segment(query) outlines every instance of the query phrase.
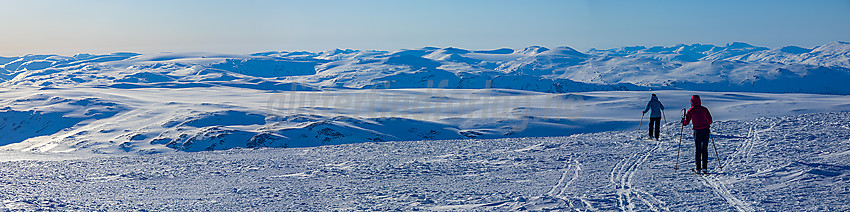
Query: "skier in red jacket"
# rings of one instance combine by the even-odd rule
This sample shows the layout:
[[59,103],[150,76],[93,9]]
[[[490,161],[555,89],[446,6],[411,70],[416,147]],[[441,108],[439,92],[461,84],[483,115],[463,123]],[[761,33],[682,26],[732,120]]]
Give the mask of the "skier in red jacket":
[[703,173],[707,172],[708,149],[707,149],[710,136],[710,125],[712,122],[712,118],[708,109],[701,105],[701,101],[699,95],[693,95],[691,99],[691,107],[687,112],[685,118],[682,119],[682,124],[687,125],[693,120],[693,125],[696,148],[695,155],[695,160],[696,168],[694,171],[699,173],[701,170]]

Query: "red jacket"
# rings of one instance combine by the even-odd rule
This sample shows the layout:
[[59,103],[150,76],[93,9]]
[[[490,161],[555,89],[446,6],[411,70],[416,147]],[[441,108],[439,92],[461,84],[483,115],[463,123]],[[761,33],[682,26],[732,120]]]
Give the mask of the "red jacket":
[[708,109],[702,106],[701,105],[701,101],[699,95],[694,95],[691,99],[691,108],[687,112],[685,117],[683,120],[683,125],[688,125],[692,119],[693,123],[693,130],[710,128],[710,125],[713,121],[710,113]]

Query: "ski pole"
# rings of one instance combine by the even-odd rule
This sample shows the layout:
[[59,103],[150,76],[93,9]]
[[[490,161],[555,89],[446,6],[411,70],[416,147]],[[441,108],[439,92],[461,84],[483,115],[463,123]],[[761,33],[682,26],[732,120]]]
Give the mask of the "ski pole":
[[[681,143],[683,135],[684,123],[682,123],[682,126],[680,130],[680,138],[677,150],[676,164],[674,168],[674,170],[678,170],[679,156],[680,153]],[[682,119],[686,118],[685,117],[686,109],[682,109],[683,113]]]
[[640,120],[639,125],[638,131],[640,132],[641,127],[642,123],[642,120],[645,114],[646,113],[643,113]]
[[720,162],[719,154],[718,153],[715,142],[713,137],[715,136],[711,135],[712,144],[714,148],[716,154],[718,165],[721,171],[723,167],[722,164]]
[[[666,116],[664,112],[664,110],[660,110],[662,111],[662,115],[664,118],[664,125],[662,125],[662,127],[666,126],[667,122],[666,120]],[[662,131],[664,131],[663,129]],[[665,134],[667,134],[666,132]]]

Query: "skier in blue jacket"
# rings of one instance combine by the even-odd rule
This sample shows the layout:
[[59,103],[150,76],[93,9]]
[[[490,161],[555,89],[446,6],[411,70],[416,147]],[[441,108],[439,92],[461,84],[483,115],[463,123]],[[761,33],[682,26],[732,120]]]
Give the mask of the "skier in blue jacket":
[[651,99],[648,103],[643,113],[644,114],[651,110],[649,122],[649,138],[652,139],[659,140],[660,128],[660,123],[662,116],[662,110],[664,110],[664,106],[658,99],[657,94],[652,94]]

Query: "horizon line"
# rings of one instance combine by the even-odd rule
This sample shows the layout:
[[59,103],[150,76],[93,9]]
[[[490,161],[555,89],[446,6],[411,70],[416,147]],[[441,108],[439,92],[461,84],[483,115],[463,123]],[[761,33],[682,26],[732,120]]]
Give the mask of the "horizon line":
[[[0,55],[0,58],[9,58],[33,56],[57,56],[70,57],[87,54],[94,55],[106,55],[124,53],[130,53],[142,55],[153,54],[219,54],[242,55],[247,55],[276,52],[277,53],[291,53],[300,52],[319,53],[340,50],[366,51],[381,52],[394,52],[408,50],[417,50],[429,48],[444,49],[452,48],[465,50],[482,51],[505,49],[518,50],[534,47],[540,47],[549,49],[551,48],[543,45],[532,45],[520,48],[505,47],[481,49],[465,48],[450,45],[443,47],[427,45],[419,48],[400,48],[395,50],[377,49],[338,48],[329,49],[320,51],[302,50],[304,49],[294,50],[263,50],[251,51],[247,53],[233,53],[213,51],[195,51],[191,50],[187,51],[125,51],[120,50],[103,53],[78,52],[70,56],[61,53],[53,54],[30,53],[16,56],[8,56]],[[629,45],[613,48],[599,49],[592,47],[585,51],[581,51],[572,47],[566,45],[551,47],[556,48],[566,47],[582,53],[586,53],[590,51],[599,50],[601,51],[621,48],[634,47],[652,48],[655,47],[669,47],[699,45],[707,45],[719,47],[727,47],[733,44],[738,43],[746,44],[755,47],[759,47],[771,49],[778,49],[786,47],[798,47],[808,49],[814,49],[831,43],[850,44],[850,42],[837,40],[824,44],[808,48],[797,45],[786,45],[775,47],[756,46],[746,42],[740,41],[734,41],[726,43],[722,45],[707,43],[701,43],[697,42],[688,44],[682,43],[668,46],[664,45]]]

